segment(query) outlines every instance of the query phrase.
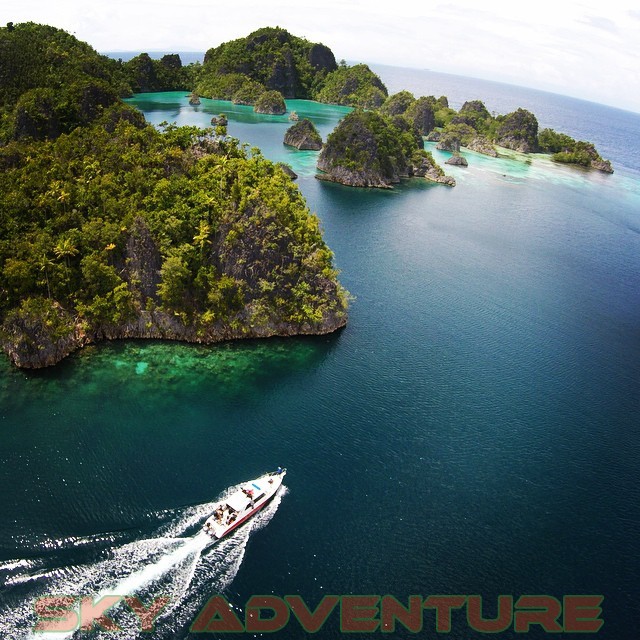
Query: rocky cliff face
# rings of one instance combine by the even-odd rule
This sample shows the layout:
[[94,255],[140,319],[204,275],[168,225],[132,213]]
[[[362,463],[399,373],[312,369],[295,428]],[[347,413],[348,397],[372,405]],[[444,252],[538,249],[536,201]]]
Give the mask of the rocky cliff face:
[[133,224],[122,263],[126,281],[136,300],[134,314],[117,324],[108,323],[90,326],[52,300],[43,299],[26,301],[21,312],[7,317],[0,333],[2,348],[16,367],[35,369],[54,365],[79,348],[105,340],[124,339],[163,339],[208,344],[234,339],[303,335],[319,335],[333,332],[346,325],[347,317],[344,295],[334,278],[318,275],[314,282],[316,293],[333,302],[316,321],[303,320],[299,321],[286,320],[274,309],[265,313],[261,310],[260,285],[267,280],[288,251],[289,240],[285,235],[275,245],[266,226],[256,227],[231,247],[225,241],[233,224],[223,225],[212,239],[211,258],[221,272],[246,284],[247,294],[235,316],[210,323],[159,308],[158,286],[160,282],[161,254],[144,220],[138,217]]
[[[74,323],[67,336],[52,338],[40,322],[6,326],[2,343],[2,348],[16,367],[28,369],[37,369],[55,365],[69,355],[85,346],[105,340],[128,339],[150,339],[173,340],[201,344],[213,344],[229,340],[276,337],[287,337],[299,335],[321,335],[331,333],[345,326],[347,322],[347,315],[338,311],[329,313],[318,323],[293,323],[276,319],[257,325],[234,326],[222,323],[205,329],[195,324],[185,323],[181,318],[158,309],[140,311],[136,317],[125,323],[117,325],[105,325],[89,331],[80,323]],[[238,317],[248,323],[253,310],[249,307]]]
[[603,159],[599,159],[595,160],[591,160],[590,167],[597,170],[607,173],[613,174],[614,170],[610,161]]
[[150,298],[157,302],[158,298],[157,291],[161,280],[160,271],[162,264],[162,258],[156,243],[153,239],[146,223],[142,217],[138,216],[134,221],[126,245],[123,267],[126,282],[138,291],[144,304]]
[[298,82],[298,75],[292,50],[286,47],[282,51],[282,57],[278,60],[274,61],[271,74],[266,83],[268,89],[277,91],[287,98],[294,98],[296,94],[296,89]]
[[16,366],[24,368],[41,368],[55,364],[83,345],[84,336],[82,331],[71,314],[53,301],[45,299],[31,299],[23,302],[21,312],[12,314],[5,320],[0,334],[2,341],[2,348]]
[[363,187],[391,188],[393,184],[400,182],[401,178],[415,176],[424,177],[437,182],[453,185],[455,181],[451,177],[444,176],[444,172],[422,148],[422,139],[413,131],[408,123],[403,122],[402,126],[397,126],[394,121],[375,112],[353,112],[344,118],[328,139],[320,154],[317,165],[322,174],[316,175],[318,179],[336,182],[350,186]]
[[319,179],[337,182],[350,186],[388,188],[394,183],[398,183],[402,175],[408,175],[409,160],[397,141],[399,133],[387,119],[374,112],[358,112],[347,115],[330,135],[319,157],[317,167],[323,174],[317,175]]
[[449,186],[455,186],[456,184],[455,179],[451,176],[447,176],[439,165],[437,165],[430,154],[426,154],[413,160],[411,171],[411,176],[422,177],[430,181]]
[[300,150],[320,150],[322,147],[322,139],[312,122],[308,119],[304,119],[299,121],[288,129],[284,137],[284,145],[295,147]]
[[458,166],[467,167],[469,162],[463,157],[459,155],[453,155],[445,161],[445,165],[446,164],[454,166]]
[[491,143],[486,137],[482,135],[478,135],[466,145],[468,149],[486,155],[493,157],[497,157],[498,155],[495,149]]
[[481,128],[483,122],[490,120],[491,116],[485,106],[484,103],[479,100],[475,100],[471,101],[468,101],[463,104],[458,114],[454,116],[451,122],[453,124],[466,124],[477,130]]
[[342,166],[337,166],[331,167],[327,164],[323,162],[318,162],[318,169],[323,172],[316,175],[317,179],[328,182],[333,182],[354,187],[367,187],[387,189],[392,188],[392,184],[401,182],[399,177],[393,180],[387,179],[382,176],[379,171],[368,169],[364,169],[356,171]]
[[458,152],[460,149],[460,139],[456,137],[448,136],[442,136],[436,145],[436,149],[442,151]]
[[435,114],[433,106],[430,100],[424,97],[421,97],[411,104],[404,115],[422,136],[425,136],[432,132],[436,125]]
[[334,54],[329,47],[318,43],[311,46],[308,55],[309,62],[316,71],[330,72],[336,70],[337,66]]
[[501,123],[496,132],[495,143],[501,146],[524,153],[529,153],[537,150],[538,123],[534,114],[524,109],[519,109],[503,117]]
[[253,32],[245,37],[224,43],[206,53],[198,90],[206,95],[206,87],[211,84],[212,78],[228,75],[241,74],[259,83],[266,89],[278,91],[286,98],[310,98],[314,84],[320,79],[337,68],[334,55],[328,47],[319,43],[312,43],[304,39],[293,35],[281,28],[266,27]]

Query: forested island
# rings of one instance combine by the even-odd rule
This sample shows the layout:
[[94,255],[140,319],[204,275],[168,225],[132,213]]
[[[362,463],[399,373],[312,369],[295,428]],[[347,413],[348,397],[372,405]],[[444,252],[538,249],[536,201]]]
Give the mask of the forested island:
[[284,137],[284,145],[295,147],[299,150],[321,150],[323,145],[323,141],[314,124],[306,118],[297,122],[288,129]]
[[147,124],[141,113],[124,105],[118,97],[131,92],[126,68],[61,30],[29,23],[0,28],[0,68],[3,72],[0,97],[0,167],[4,176],[0,188],[0,333],[3,349],[18,367],[40,367],[54,364],[82,345],[111,338],[164,338],[206,343],[236,338],[328,333],[346,324],[348,296],[339,284],[332,254],[322,238],[317,217],[311,214],[299,190],[282,168],[263,158],[258,149],[248,151],[222,131],[168,126],[161,131]]
[[376,111],[367,111],[357,110],[347,115],[330,135],[319,156],[318,167],[323,173],[316,175],[319,179],[336,182],[350,186],[389,188],[395,183],[399,183],[401,178],[422,177],[451,186],[455,186],[455,180],[449,176],[445,176],[442,168],[437,165],[430,153],[425,151],[423,139],[408,122],[399,116],[393,120]]

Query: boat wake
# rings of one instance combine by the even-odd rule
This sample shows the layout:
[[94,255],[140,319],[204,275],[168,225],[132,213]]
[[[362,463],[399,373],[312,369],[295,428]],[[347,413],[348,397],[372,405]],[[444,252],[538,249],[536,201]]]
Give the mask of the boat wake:
[[[119,543],[95,552],[96,557],[90,561],[67,565],[53,551],[45,557],[33,559],[17,559],[0,564],[0,637],[6,640],[88,637],[126,640],[150,636],[141,630],[139,618],[121,602],[106,613],[123,631],[100,631],[35,634],[33,630],[37,620],[33,604],[41,597],[68,595],[80,597],[90,596],[96,601],[106,595],[135,596],[147,607],[159,596],[168,598],[168,603],[157,618],[153,638],[176,638],[184,634],[208,599],[228,587],[238,572],[251,534],[266,525],[276,512],[286,489],[283,485],[268,505],[259,513],[228,537],[216,542],[201,530],[202,523],[210,515],[214,502],[179,510],[149,537]],[[91,548],[90,540],[83,538],[76,541],[78,547]],[[238,485],[226,490],[220,498],[238,489]],[[57,548],[56,540],[47,548]],[[69,543],[65,540],[65,552],[68,553]]]

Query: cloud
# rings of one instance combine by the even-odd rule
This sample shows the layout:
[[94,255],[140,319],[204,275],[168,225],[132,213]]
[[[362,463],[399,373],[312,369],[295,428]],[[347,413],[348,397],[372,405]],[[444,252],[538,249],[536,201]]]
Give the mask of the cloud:
[[615,34],[619,32],[617,25],[611,20],[607,18],[592,16],[590,16],[580,21],[582,23],[595,28],[610,32]]

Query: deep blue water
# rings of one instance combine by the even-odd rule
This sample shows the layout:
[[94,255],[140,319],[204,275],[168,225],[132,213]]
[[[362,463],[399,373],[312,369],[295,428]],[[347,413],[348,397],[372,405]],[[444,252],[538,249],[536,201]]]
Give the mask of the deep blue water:
[[[640,116],[533,92],[527,104],[543,123],[595,142],[617,169],[612,176],[557,166],[540,156],[493,159],[468,153],[469,169],[449,168],[459,184],[453,189],[413,180],[391,191],[357,190],[314,180],[315,153],[290,151],[281,144],[288,118],[254,115],[250,108],[205,100],[194,109],[180,93],[135,98],[150,120],[207,125],[213,113],[229,113],[229,133],[292,165],[311,209],[319,215],[345,285],[354,297],[346,330],[329,337],[238,343],[210,347],[144,342],[115,343],[88,349],[49,371],[28,374],[0,365],[0,586],[0,629],[5,637],[26,637],[35,595],[55,593],[82,594],[136,590],[144,598],[169,593],[176,608],[157,624],[157,638],[181,637],[209,597],[220,591],[240,610],[251,594],[301,594],[312,607],[326,594],[392,594],[405,603],[410,594],[482,594],[489,609],[497,594],[602,594],[605,625],[596,638],[635,639],[640,523],[638,472],[640,465],[640,167],[636,137]],[[211,502],[222,490],[280,464],[288,466],[287,490],[259,520],[218,547],[207,547],[197,533]],[[466,97],[461,78],[459,95],[449,91],[451,103],[482,97],[490,109],[509,111],[508,88],[470,81]],[[289,106],[314,119],[325,137],[346,110],[293,100]],[[422,71],[396,70],[382,77],[392,91],[395,72],[415,94],[447,93],[426,81]],[[455,612],[452,639],[479,638]],[[334,618],[317,637],[341,637]],[[562,126],[565,110],[575,105],[573,132]],[[294,619],[277,637],[302,637]],[[433,618],[426,614],[423,637],[435,637]]]

